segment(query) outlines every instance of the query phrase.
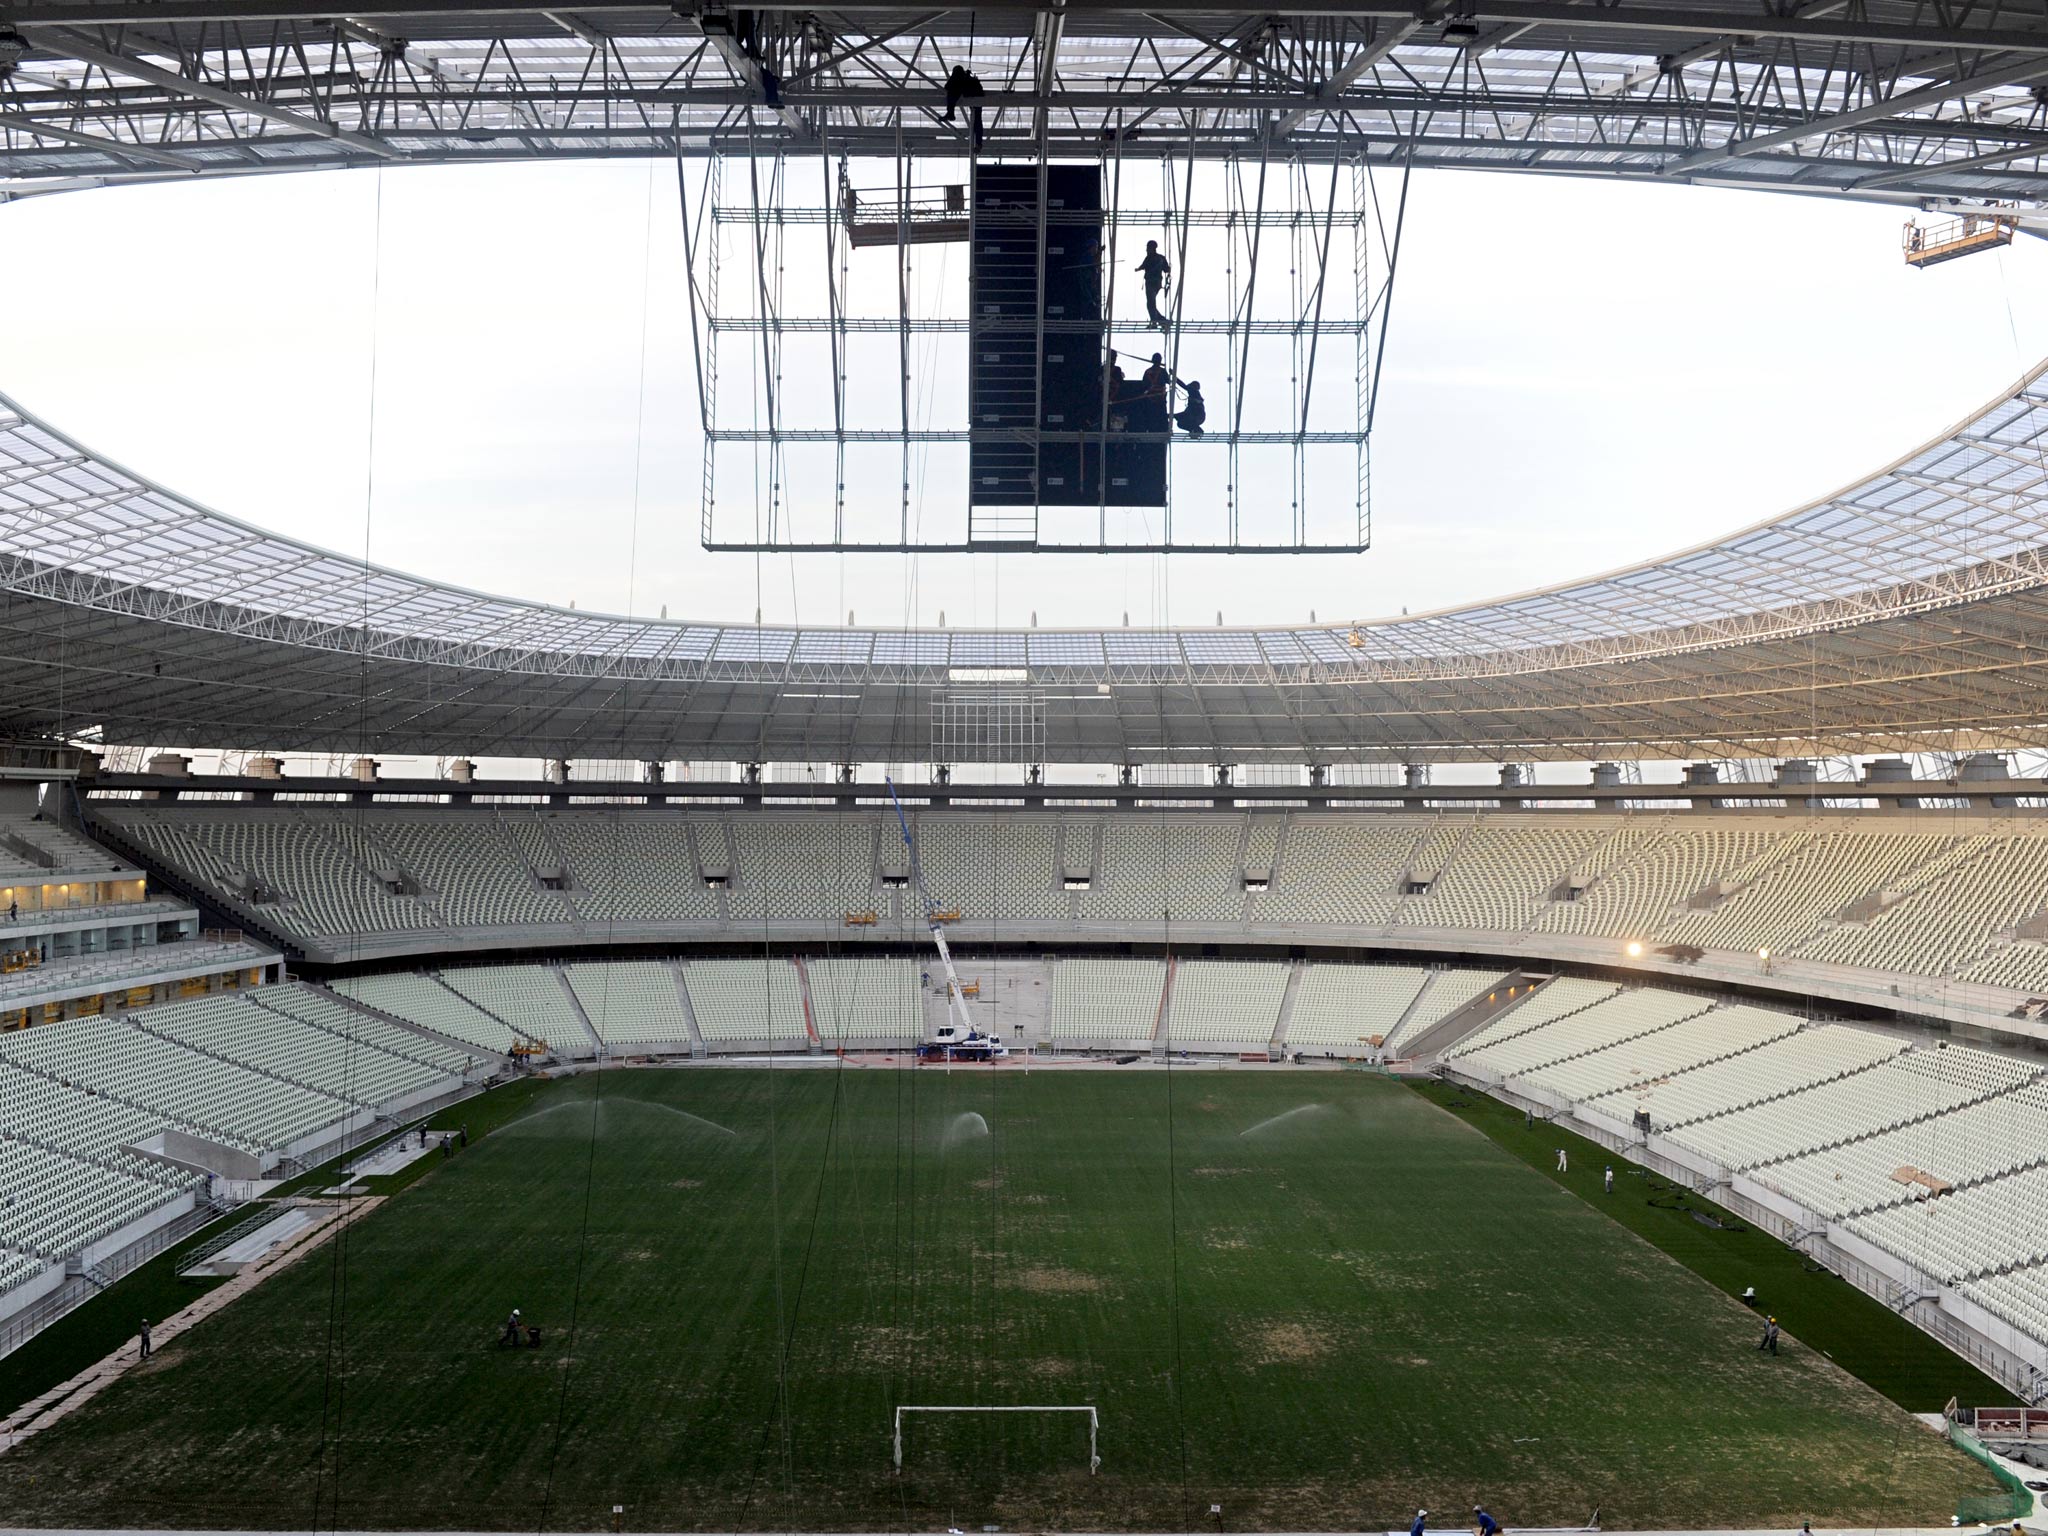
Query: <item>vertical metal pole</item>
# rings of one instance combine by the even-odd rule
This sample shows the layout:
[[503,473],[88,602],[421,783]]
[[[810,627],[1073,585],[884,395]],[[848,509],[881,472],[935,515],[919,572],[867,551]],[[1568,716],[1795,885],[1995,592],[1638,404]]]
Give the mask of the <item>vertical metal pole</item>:
[[1109,395],[1109,355],[1115,339],[1115,318],[1114,303],[1117,273],[1116,239],[1120,201],[1122,132],[1119,124],[1113,143],[1112,187],[1105,225],[1105,237],[1099,256],[1107,275],[1101,299],[1102,309],[1101,344],[1099,351],[1101,408],[1098,421],[1098,549],[1107,545],[1106,505],[1109,480],[1108,438],[1111,403]]
[[[846,197],[840,197],[838,211],[831,208],[834,178],[825,135],[821,129],[819,140],[822,197],[828,202],[825,224],[825,247],[828,294],[831,379],[835,446],[833,537],[835,543],[844,543],[846,425],[844,417],[844,319],[839,274],[836,269],[835,216],[844,216]],[[845,189],[845,165],[842,159],[840,182]]]
[[1166,386],[1166,440],[1164,445],[1166,460],[1165,506],[1162,515],[1163,543],[1170,547],[1173,543],[1173,505],[1171,468],[1173,441],[1173,390],[1178,377],[1178,358],[1180,343],[1180,328],[1185,292],[1185,266],[1192,211],[1192,181],[1194,173],[1198,113],[1190,117],[1186,171],[1179,215],[1180,228],[1176,264],[1176,277],[1172,308],[1172,334],[1168,350],[1169,379]]
[[[1298,460],[1302,463],[1302,496],[1298,499],[1295,515],[1297,545],[1306,543],[1305,521],[1306,517],[1305,442],[1318,348],[1329,255],[1331,247],[1335,197],[1342,163],[1333,156],[1331,181],[1328,195],[1321,239],[1318,245],[1318,263],[1308,344],[1308,355],[1300,397],[1300,413],[1296,451]],[[1311,224],[1311,239],[1315,233]]]
[[[1265,215],[1265,197],[1270,159],[1270,137],[1262,140],[1257,183],[1249,236],[1249,263],[1243,310],[1245,322],[1241,358],[1236,370],[1235,393],[1229,450],[1235,478],[1238,450],[1237,436],[1241,432],[1243,409],[1248,390],[1249,361],[1252,341],[1251,323],[1255,316],[1255,301]],[[1238,513],[1233,497],[1231,543],[1238,543]],[[1239,344],[1234,333],[1228,342],[1234,350]]]
[[[762,387],[766,406],[770,504],[768,520],[768,538],[771,543],[776,539],[779,446],[780,442],[776,374],[780,351],[779,316],[771,296],[768,278],[768,239],[766,213],[761,196],[758,155],[753,153],[750,141],[749,165],[750,211],[756,267],[757,300],[761,322],[760,356],[762,364]],[[771,172],[771,187],[782,163],[777,155],[776,170]]]
[[1041,500],[1044,476],[1043,445],[1044,417],[1045,325],[1049,197],[1049,168],[1046,161],[1044,125],[1049,114],[1040,114],[1041,131],[1035,146],[1037,174],[1036,217],[1035,342],[1033,358],[1033,410],[1029,442],[1032,454],[1032,542],[1036,544],[1042,515]]
[[[708,377],[704,359],[705,344],[700,335],[699,293],[697,279],[697,253],[702,242],[692,234],[687,186],[687,169],[680,135],[676,141],[677,185],[685,255],[687,300],[693,361],[700,411],[700,425],[703,435],[703,481],[700,499],[700,543],[709,545],[713,537],[713,512],[715,501],[715,448],[713,398],[715,387],[715,364]],[[708,206],[712,167],[716,157],[707,159],[706,189]]]
[[1354,310],[1352,330],[1354,354],[1354,430],[1355,435],[1354,544],[1362,548],[1370,543],[1370,444],[1365,425],[1370,375],[1368,364],[1370,342],[1369,317],[1371,312],[1370,247],[1365,216],[1370,175],[1362,152],[1353,158],[1352,242],[1354,250]]
[[903,438],[900,466],[901,494],[899,517],[899,543],[909,544],[910,462],[911,458],[910,353],[911,346],[908,307],[908,275],[909,253],[908,224],[908,166],[904,155],[901,109],[896,113],[896,177],[898,237],[896,255],[899,314],[899,399]]

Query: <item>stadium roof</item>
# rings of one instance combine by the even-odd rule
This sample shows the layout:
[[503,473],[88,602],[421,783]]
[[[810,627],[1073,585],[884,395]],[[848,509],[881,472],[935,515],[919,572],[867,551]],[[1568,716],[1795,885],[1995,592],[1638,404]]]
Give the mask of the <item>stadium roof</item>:
[[1668,558],[1486,604],[1349,625],[1240,628],[944,631],[673,622],[585,613],[437,584],[292,541],[196,505],[92,453],[0,396],[0,729],[113,744],[665,760],[852,761],[1014,759],[1016,748],[976,737],[977,716],[1043,712],[1043,760],[1067,762],[1567,759],[1993,749],[2048,742],[2048,364],[1949,433],[1838,495]]
[[1282,13],[1167,2],[1136,9],[1098,0],[1001,0],[944,11],[852,0],[826,7],[775,0],[743,10],[697,0],[647,0],[574,11],[495,0],[392,0],[336,10],[317,0],[14,0],[1,9],[0,196],[114,182],[351,166],[786,148],[798,153],[964,154],[963,126],[940,120],[947,66],[969,61],[988,87],[989,153],[1264,154],[1696,182],[1878,198],[2039,198],[2047,184],[2048,19],[2034,6],[1929,7],[1916,0],[1805,0],[1765,6],[1733,0],[1342,0],[1300,0]]

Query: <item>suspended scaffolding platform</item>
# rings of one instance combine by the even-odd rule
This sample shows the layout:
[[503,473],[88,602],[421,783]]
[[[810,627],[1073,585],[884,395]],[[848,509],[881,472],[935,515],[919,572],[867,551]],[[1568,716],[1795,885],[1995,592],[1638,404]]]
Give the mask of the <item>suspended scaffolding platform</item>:
[[903,194],[857,190],[850,184],[842,164],[840,184],[840,214],[849,243],[856,249],[864,248],[968,241],[971,233],[966,184],[948,184],[935,188],[910,188]]
[[1912,267],[1927,267],[1985,250],[2010,245],[2017,227],[2017,219],[1994,212],[1972,213],[1926,225],[1910,221],[1903,227],[1902,244],[1905,262]]

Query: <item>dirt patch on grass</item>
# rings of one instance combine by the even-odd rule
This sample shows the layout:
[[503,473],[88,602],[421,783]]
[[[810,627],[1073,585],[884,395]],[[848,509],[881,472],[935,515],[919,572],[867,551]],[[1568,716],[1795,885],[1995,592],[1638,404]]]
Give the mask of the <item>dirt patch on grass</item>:
[[980,1190],[989,1191],[1001,1189],[1004,1184],[1004,1177],[999,1173],[995,1173],[973,1181],[971,1187]]
[[911,1358],[916,1346],[915,1334],[906,1327],[864,1323],[845,1331],[846,1344],[839,1356],[839,1364],[848,1370],[864,1372],[899,1366]]
[[1033,1376],[1054,1379],[1065,1379],[1078,1375],[1078,1366],[1071,1360],[1061,1357],[1041,1357],[1027,1362],[1025,1368]]
[[680,1190],[687,1190],[701,1188],[703,1184],[702,1180],[688,1177],[684,1177],[671,1181],[669,1188]]
[[625,1260],[635,1262],[646,1262],[655,1260],[658,1256],[654,1250],[642,1249],[625,1250],[620,1256]]
[[1252,1171],[1248,1168],[1224,1166],[1202,1166],[1189,1170],[1192,1175],[1199,1177],[1224,1177],[1248,1174]]
[[1337,1332],[1327,1324],[1290,1320],[1282,1322],[1243,1326],[1238,1333],[1239,1346],[1248,1362],[1260,1366],[1313,1364],[1329,1354],[1337,1342]]
[[1238,1232],[1223,1230],[1209,1232],[1202,1239],[1203,1246],[1215,1251],[1240,1251],[1248,1249],[1252,1246],[1248,1239]]
[[1338,1251],[1328,1255],[1330,1261],[1343,1265],[1363,1284],[1372,1289],[1384,1291],[1407,1291],[1427,1289],[1431,1283],[1428,1276],[1405,1269],[1383,1255]]
[[1015,1282],[1020,1288],[1037,1294],[1060,1295],[1091,1294],[1105,1290],[1105,1284],[1101,1278],[1082,1271],[1060,1266],[1040,1265],[1024,1269],[1016,1275]]
[[131,1365],[126,1374],[133,1376],[153,1375],[174,1368],[184,1360],[186,1352],[180,1345],[174,1344],[167,1347],[153,1350],[150,1358]]

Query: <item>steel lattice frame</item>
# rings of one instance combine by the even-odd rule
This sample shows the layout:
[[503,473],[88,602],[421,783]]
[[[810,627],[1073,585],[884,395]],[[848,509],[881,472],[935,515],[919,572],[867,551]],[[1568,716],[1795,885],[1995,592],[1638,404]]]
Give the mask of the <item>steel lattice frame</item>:
[[1047,760],[1239,762],[1788,755],[2048,747],[2048,363],[1947,435],[1837,496],[1667,559],[1491,604],[1347,626],[1141,630],[922,631],[659,622],[565,610],[442,586],[293,542],[204,509],[105,461],[0,398],[0,661],[9,680],[0,730],[134,744],[664,759],[886,761],[927,745],[932,702],[961,686],[1028,687],[1044,701]]
[[939,120],[947,66],[968,60],[989,87],[990,153],[1097,154],[1106,132],[1131,152],[1148,140],[1196,143],[1198,153],[1250,153],[1279,139],[1309,156],[1722,184],[1893,199],[2038,199],[2048,184],[2047,19],[2039,2],[1929,6],[1910,0],[1629,0],[1613,5],[1554,0],[1301,0],[1284,12],[1055,0],[947,9],[770,4],[728,13],[693,0],[570,11],[479,0],[326,8],[317,0],[19,0],[0,9],[0,195],[120,181],[356,165],[658,154],[751,144],[810,152],[960,152],[960,130]]

